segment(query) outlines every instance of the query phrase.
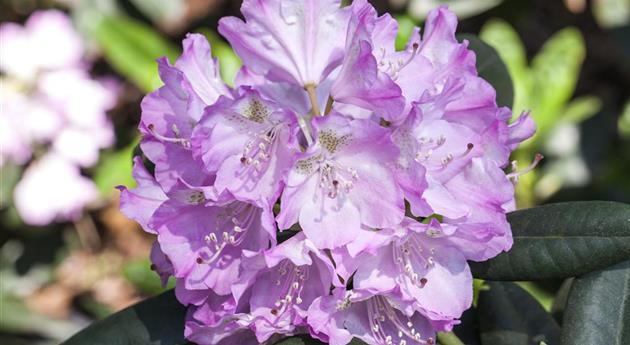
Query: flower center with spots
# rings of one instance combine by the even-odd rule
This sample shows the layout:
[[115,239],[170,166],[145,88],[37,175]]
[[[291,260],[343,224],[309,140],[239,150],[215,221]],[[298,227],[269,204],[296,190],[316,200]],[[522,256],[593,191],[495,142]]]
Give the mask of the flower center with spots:
[[341,136],[337,135],[335,132],[328,130],[321,130],[318,135],[318,140],[321,146],[325,148],[330,154],[334,154],[337,150],[349,143],[352,138],[352,136],[348,134]]
[[258,123],[264,123],[270,115],[270,112],[266,105],[262,103],[259,99],[253,97],[252,101],[251,99],[245,108],[242,115],[251,121]]

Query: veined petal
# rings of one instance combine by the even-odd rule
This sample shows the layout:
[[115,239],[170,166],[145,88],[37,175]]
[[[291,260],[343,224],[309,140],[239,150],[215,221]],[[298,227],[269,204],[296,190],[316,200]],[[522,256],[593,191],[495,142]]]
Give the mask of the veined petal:
[[354,291],[346,291],[337,288],[332,295],[321,297],[314,301],[308,311],[308,321],[311,328],[311,335],[328,342],[332,345],[347,345],[354,336],[370,344],[381,345],[387,345],[396,343],[411,344],[435,344],[435,332],[428,320],[418,313],[407,315],[397,309],[395,302],[383,295],[363,295]]
[[183,42],[183,52],[176,62],[175,67],[182,71],[190,83],[191,87],[206,105],[212,105],[221,95],[230,95],[230,91],[226,84],[223,82],[219,73],[218,63],[216,59],[212,57],[210,46],[206,38],[200,34],[194,34],[188,33]]
[[144,230],[151,233],[156,232],[148,226],[148,222],[155,211],[167,198],[160,186],[155,180],[153,176],[147,171],[140,157],[134,157],[133,172],[133,177],[137,184],[136,188],[130,190],[123,186],[116,187],[121,191],[120,200],[120,210],[128,217],[136,221],[142,226]]
[[267,1],[255,0],[246,0],[240,8],[247,22],[234,17],[222,18],[219,23],[219,31],[229,42],[247,66],[257,73],[277,81],[286,81],[300,86],[317,85],[336,67],[341,63],[346,36],[338,34],[346,31],[349,10],[340,8],[340,0],[309,0],[289,1],[271,0]]

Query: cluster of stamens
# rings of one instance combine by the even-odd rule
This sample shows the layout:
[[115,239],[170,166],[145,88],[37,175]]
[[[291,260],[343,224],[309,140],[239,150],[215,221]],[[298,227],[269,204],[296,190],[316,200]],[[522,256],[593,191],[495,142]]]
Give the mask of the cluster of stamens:
[[410,279],[412,283],[422,289],[429,281],[424,277],[420,277],[419,273],[415,271],[413,263],[416,262],[423,264],[425,270],[429,269],[435,265],[434,259],[435,249],[431,247],[427,256],[415,235],[411,235],[407,241],[399,246],[395,246],[393,252],[394,260],[399,266],[402,273]]
[[271,158],[274,141],[278,127],[272,127],[274,128],[264,130],[257,133],[253,133],[250,140],[245,144],[240,161],[244,166],[252,167],[254,172],[257,174],[264,170],[265,167]]
[[[422,339],[421,333],[416,330],[410,318],[403,315],[395,309],[385,297],[379,296],[375,296],[367,301],[368,319],[369,317],[371,331],[374,338],[379,344],[388,345],[410,345],[405,337],[417,344],[422,344],[431,345],[435,343],[433,338]],[[386,328],[384,327],[385,323],[391,323],[397,330],[397,334],[391,335],[385,333]],[[401,319],[406,319],[406,322]]]
[[290,308],[292,304],[300,305],[302,302],[301,293],[309,274],[309,270],[307,266],[294,266],[289,260],[285,260],[277,266],[277,272],[279,278],[275,281],[275,285],[279,287],[279,291],[284,292],[280,295],[283,297],[275,301],[271,314],[278,318],[286,312]]
[[168,137],[161,134],[156,131],[154,124],[149,124],[147,127],[152,136],[161,141],[181,145],[184,149],[191,150],[192,146],[190,140],[181,137],[181,133],[177,126],[174,124],[170,127],[175,137]]
[[[433,155],[435,150],[443,146],[447,139],[442,135],[437,138],[438,139],[422,137],[417,140],[420,146],[420,150],[416,152],[415,160],[420,163],[424,163],[430,159]],[[449,153],[442,157],[439,161],[442,168],[447,166],[456,159],[466,157],[473,149],[475,144],[468,143],[465,150],[461,153],[455,154]]]
[[322,165],[319,170],[319,186],[325,190],[328,197],[335,199],[341,190],[348,194],[354,186],[354,182],[358,180],[359,176],[356,170],[350,167],[345,168],[333,161],[329,161]]
[[418,43],[413,43],[411,53],[409,57],[406,60],[400,59],[394,62],[390,61],[386,61],[387,51],[383,48],[381,48],[381,57],[378,63],[378,66],[380,71],[388,74],[393,81],[397,80],[401,71],[411,63],[413,59],[417,56],[419,47]]
[[516,160],[511,162],[511,166],[512,172],[506,175],[510,181],[515,185],[518,181],[519,177],[535,169],[538,164],[544,157],[541,153],[537,153],[533,161],[529,166],[522,170],[518,170],[517,162]]
[[204,240],[212,251],[207,259],[198,256],[196,262],[199,264],[211,264],[218,259],[223,251],[228,245],[237,246],[243,241],[246,233],[256,219],[260,214],[257,208],[248,204],[237,202],[233,202],[234,206],[224,208],[220,214],[216,216],[215,229],[230,229],[222,232],[219,237],[216,232],[210,232],[204,236]]

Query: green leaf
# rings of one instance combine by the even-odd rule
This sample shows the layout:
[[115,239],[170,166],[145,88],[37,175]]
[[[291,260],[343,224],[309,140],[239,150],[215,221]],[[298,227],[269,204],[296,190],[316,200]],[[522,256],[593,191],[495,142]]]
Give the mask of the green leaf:
[[553,319],[533,297],[515,283],[509,282],[488,282],[490,288],[480,294],[477,310],[477,318],[480,326],[481,336],[481,344],[486,345],[538,345],[542,341],[548,344],[559,344],[560,329]]
[[586,52],[585,44],[579,30],[570,27],[562,30],[553,35],[543,46],[541,50],[532,61],[532,69],[534,81],[532,92],[532,114],[537,124],[539,134],[544,134],[560,117],[565,104],[572,97]]
[[551,313],[555,320],[561,325],[563,324],[563,317],[568,299],[569,292],[573,283],[574,278],[569,278],[564,281],[558,290],[554,299],[553,304],[551,308]]
[[184,0],[130,0],[136,7],[139,10],[153,21],[159,24],[168,24],[181,18],[185,15],[186,7]]
[[178,49],[151,28],[143,23],[123,15],[109,15],[101,18],[93,31],[94,38],[100,46],[107,61],[121,74],[133,82],[140,88],[146,92],[152,91],[162,84],[159,78],[156,60],[159,56],[167,56],[173,60],[177,55]]
[[551,204],[513,212],[508,215],[514,238],[514,244],[511,250],[485,262],[470,264],[474,277],[489,280],[507,280],[511,281],[528,280],[562,279],[583,274],[615,264],[630,257],[630,205],[621,203],[597,201],[563,203]]
[[395,42],[395,49],[399,51],[404,49],[409,41],[416,25],[414,21],[407,15],[402,15],[396,17],[398,24],[398,30]]
[[479,76],[489,82],[495,89],[497,93],[497,104],[500,106],[512,107],[514,96],[512,82],[506,66],[495,49],[482,41],[476,36],[469,34],[461,34],[457,36],[461,40],[468,40],[470,49],[474,51],[476,55],[476,65]]
[[[123,276],[137,288],[141,293],[153,295],[163,292],[166,289],[162,287],[160,278],[155,271],[151,269],[151,263],[148,258],[144,258],[126,263],[123,267]],[[170,281],[174,284],[174,279]]]
[[184,327],[185,307],[176,300],[173,289],[158,296],[146,300],[125,309],[105,319],[95,322],[63,343],[63,345],[81,345],[85,344],[98,345],[109,345],[113,344],[128,345],[170,345],[191,344],[184,339]]
[[619,119],[618,122],[618,127],[620,135],[625,138],[630,138],[630,101],[628,101],[625,105],[622,114]]
[[216,32],[208,28],[202,28],[196,31],[204,35],[205,35],[211,45],[212,54],[218,61],[221,76],[224,82],[230,86],[234,86],[234,79],[238,71],[240,70],[242,63],[240,59],[233,50],[230,45],[225,42]]
[[562,336],[562,345],[600,344],[621,345],[630,344],[630,259],[608,269],[591,273],[575,279],[570,291],[564,318]]
[[[479,328],[479,324],[477,319],[477,315],[476,308],[474,307],[465,311],[460,318],[460,324],[454,326],[453,332],[459,339],[462,342],[466,345],[480,345]],[[438,334],[438,340],[440,340],[440,336]]]
[[591,117],[600,111],[602,104],[601,99],[595,96],[583,96],[575,99],[570,102],[563,111],[562,120],[577,124]]
[[514,93],[513,116],[518,116],[521,112],[530,108],[530,96],[532,80],[528,65],[525,47],[516,30],[507,22],[500,19],[491,19],[482,28],[479,35],[482,40],[497,50],[498,53],[508,70],[513,84]]
[[318,340],[314,339],[313,339],[308,336],[304,335],[298,335],[300,336],[295,336],[283,339],[278,342],[275,343],[275,345],[315,345],[326,344]]
[[10,204],[9,200],[11,200],[14,187],[18,182],[22,173],[22,168],[16,165],[10,163],[6,163],[0,167],[0,210]]
[[[274,343],[274,345],[316,345],[327,344],[318,340],[310,338],[308,335],[298,335],[290,337],[282,339],[278,342]],[[366,343],[360,340],[355,338],[347,345],[367,345]]]
[[106,151],[101,154],[100,161],[95,169],[94,176],[94,180],[103,197],[109,197],[114,191],[116,186],[123,185],[130,187],[135,186],[135,182],[132,176],[132,167],[133,163],[132,159],[133,151],[137,144],[137,140],[119,151]]

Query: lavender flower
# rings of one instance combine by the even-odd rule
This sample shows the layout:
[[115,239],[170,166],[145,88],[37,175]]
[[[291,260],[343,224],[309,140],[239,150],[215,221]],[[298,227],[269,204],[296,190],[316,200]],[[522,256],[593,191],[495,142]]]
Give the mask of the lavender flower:
[[174,66],[160,59],[160,70],[165,86],[144,98],[141,130],[144,134],[141,146],[155,166],[155,178],[137,160],[134,169],[138,188],[122,191],[122,210],[158,238],[151,256],[156,270],[164,280],[169,274],[177,278],[176,296],[189,307],[185,337],[200,344],[257,344],[281,336],[304,333],[332,344],[347,344],[354,336],[370,344],[435,344],[435,332],[451,330],[472,301],[472,277],[466,260],[484,260],[510,248],[513,238],[505,214],[515,208],[513,183],[519,173],[504,174],[511,150],[534,133],[534,125],[527,113],[508,125],[510,109],[497,107],[495,90],[475,72],[475,54],[454,37],[457,19],[443,6],[430,13],[422,38],[418,28],[403,51],[393,49],[398,25],[389,15],[379,17],[367,0],[356,0],[350,7],[340,8],[338,1],[245,0],[242,9],[246,20],[222,18],[219,28],[245,63],[232,90],[218,80],[216,62],[210,58],[208,44],[199,36],[187,36],[183,55]]

